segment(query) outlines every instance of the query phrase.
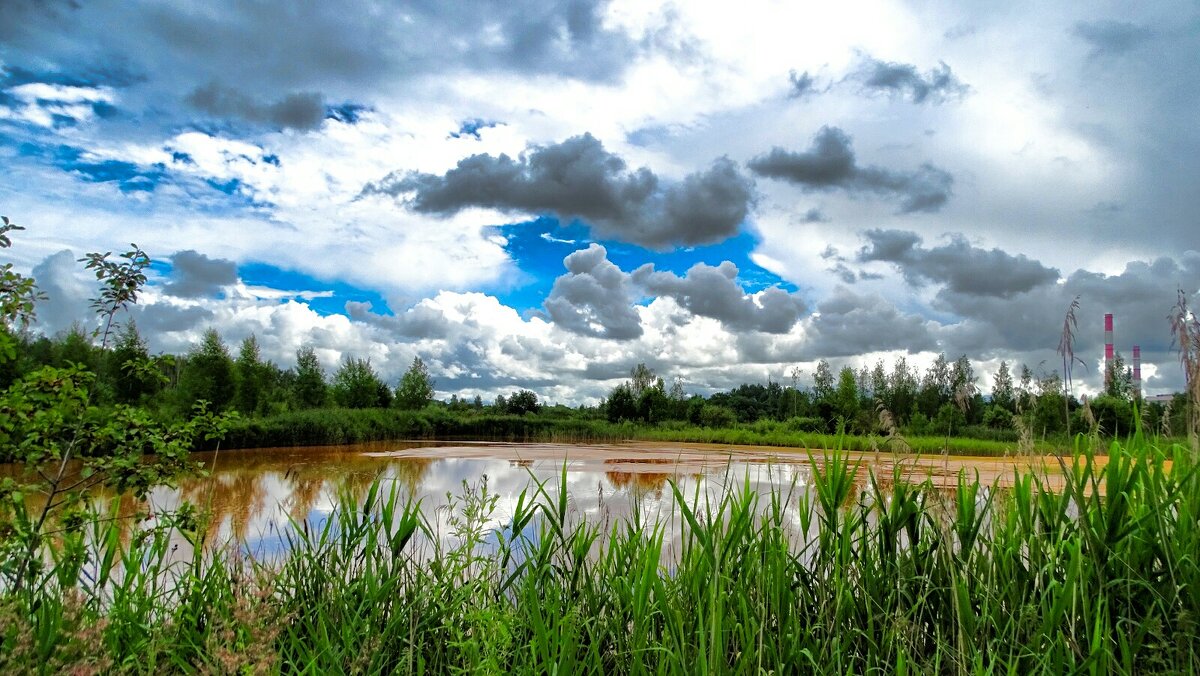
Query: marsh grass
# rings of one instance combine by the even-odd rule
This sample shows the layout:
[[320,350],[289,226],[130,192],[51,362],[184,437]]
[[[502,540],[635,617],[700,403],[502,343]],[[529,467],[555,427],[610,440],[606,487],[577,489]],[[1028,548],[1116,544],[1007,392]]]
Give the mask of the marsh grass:
[[345,492],[323,522],[295,521],[284,557],[268,565],[217,549],[172,564],[167,524],[122,541],[112,524],[95,526],[79,577],[58,557],[36,595],[4,596],[0,606],[0,668],[8,672],[74,672],[539,673],[1193,673],[1200,669],[1200,489],[1191,450],[1181,445],[1159,447],[1136,435],[1126,444],[1112,444],[1103,463],[1084,442],[1064,464],[1065,489],[1051,491],[1039,473],[1019,470],[1005,491],[962,473],[950,492],[903,480],[901,474],[862,477],[858,463],[841,448],[814,459],[811,479],[761,495],[735,476],[716,497],[671,483],[668,499],[680,529],[640,515],[603,523],[584,517],[567,490],[567,476],[530,484],[502,514],[485,480],[465,486],[452,502],[444,533],[397,487],[376,480],[362,496]]

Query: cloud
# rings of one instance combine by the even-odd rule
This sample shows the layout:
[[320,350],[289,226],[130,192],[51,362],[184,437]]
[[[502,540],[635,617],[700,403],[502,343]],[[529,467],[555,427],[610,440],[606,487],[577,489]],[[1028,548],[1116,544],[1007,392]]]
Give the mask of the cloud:
[[760,331],[768,333],[787,333],[806,310],[805,304],[801,298],[778,287],[770,287],[756,294],[746,294],[737,282],[738,268],[731,262],[725,261],[716,267],[699,263],[690,268],[683,278],[667,271],[656,271],[653,264],[645,264],[632,273],[632,281],[654,296],[667,296],[694,315],[716,319],[732,331]]
[[463,0],[453,3],[409,3],[400,10],[368,5],[338,6],[320,3],[267,0],[251,3],[217,0],[202,6],[134,0],[120,3],[40,2],[10,0],[0,3],[0,40],[10,53],[28,53],[57,64],[125,63],[164,89],[173,89],[172,82],[201,83],[220,79],[263,99],[276,102],[294,92],[381,88],[434,73],[506,72],[614,82],[639,55],[653,49],[655,44],[634,38],[606,20],[608,2],[544,0],[499,5],[483,0]]
[[232,261],[221,259],[212,259],[193,250],[179,251],[171,257],[172,270],[169,282],[163,286],[164,293],[181,298],[193,298],[212,297],[222,292],[224,288],[236,284],[238,280],[236,266]]
[[555,214],[563,223],[582,218],[598,235],[662,250],[674,244],[693,245],[714,243],[734,236],[747,215],[753,198],[752,183],[727,157],[716,160],[708,170],[687,175],[681,182],[667,183],[645,167],[631,172],[623,159],[607,151],[590,133],[547,146],[532,146],[516,160],[506,155],[476,154],[461,160],[443,175],[395,171],[380,181],[366,185],[362,193],[407,196],[407,205],[416,212],[448,215],[473,206],[508,211]]
[[987,250],[973,246],[961,235],[953,235],[949,244],[929,249],[920,247],[922,239],[912,231],[872,229],[863,233],[869,244],[860,249],[857,259],[864,262],[879,261],[892,263],[898,266],[907,281],[916,287],[927,281],[943,284],[953,293],[1008,298],[1036,287],[1054,283],[1059,277],[1059,272],[1021,254],[1013,256],[997,248]]
[[1072,30],[1072,34],[1084,40],[1093,47],[1089,57],[1094,58],[1110,56],[1119,56],[1129,52],[1152,38],[1155,34],[1150,29],[1133,23],[1110,20],[1100,20],[1089,22],[1083,21],[1076,23]]
[[789,98],[803,98],[816,92],[815,83],[815,79],[810,75],[808,71],[798,74],[794,69],[789,74],[789,81],[791,84],[791,89],[789,93]]
[[637,313],[633,307],[633,299],[629,276],[608,260],[606,248],[593,242],[588,248],[572,252],[563,261],[568,273],[557,278],[550,293],[544,302],[544,307],[555,324],[566,330],[582,335],[628,341],[642,335],[642,327]]
[[346,305],[347,314],[351,319],[382,328],[397,336],[420,339],[444,338],[448,334],[449,322],[442,311],[424,302],[418,304],[397,316],[374,314],[371,303],[350,301]]
[[943,62],[922,76],[914,65],[883,61],[866,56],[855,77],[867,92],[882,93],[889,96],[905,98],[915,104],[937,104],[960,98],[970,89],[956,77],[949,66]]
[[88,322],[93,316],[89,306],[90,299],[96,296],[96,285],[80,275],[81,266],[77,263],[75,255],[69,250],[63,250],[47,257],[32,269],[32,276],[44,298],[36,304],[36,326],[49,336],[68,329],[81,321]]
[[806,335],[805,351],[815,358],[857,356],[877,351],[904,350],[912,353],[937,349],[937,340],[932,329],[935,324],[917,315],[903,314],[892,304],[877,294],[858,294],[838,285],[828,297],[819,303],[811,319],[805,323]]
[[900,201],[900,213],[936,212],[944,206],[952,194],[953,175],[930,164],[923,164],[916,171],[900,172],[873,166],[859,166],[852,146],[851,137],[837,127],[822,127],[817,133],[809,150],[795,153],[776,146],[767,154],[758,156],[748,163],[750,170],[761,176],[787,181],[809,190],[843,189],[852,194],[874,193]]
[[326,109],[320,94],[311,92],[290,94],[274,103],[261,103],[234,89],[222,86],[214,82],[194,90],[185,100],[188,104],[213,116],[239,118],[248,122],[268,124],[275,127],[308,130],[319,127],[325,117]]

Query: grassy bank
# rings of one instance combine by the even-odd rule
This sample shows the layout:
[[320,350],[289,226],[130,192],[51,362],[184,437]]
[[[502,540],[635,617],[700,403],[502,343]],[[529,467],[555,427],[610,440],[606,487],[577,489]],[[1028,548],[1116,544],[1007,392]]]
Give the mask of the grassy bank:
[[[1109,463],[1095,463],[1086,448],[1077,455],[1064,492],[1046,491],[1037,474],[1023,475],[1010,492],[962,478],[953,496],[886,476],[855,485],[853,464],[840,452],[807,485],[765,496],[734,486],[717,504],[697,505],[697,497],[674,491],[674,508],[688,526],[674,543],[660,525],[633,518],[605,529],[574,512],[565,484],[533,487],[521,496],[500,531],[487,528],[498,501],[483,484],[467,486],[452,510],[452,538],[439,542],[418,509],[377,484],[363,496],[343,495],[325,524],[296,529],[288,556],[268,569],[221,552],[166,570],[170,541],[162,528],[123,543],[112,526],[94,526],[93,540],[70,537],[36,589],[0,601],[0,668],[10,671],[248,672],[373,673],[689,673],[818,672],[1195,673],[1200,667],[1200,487],[1192,452],[1180,447],[1158,447],[1137,441],[1111,449]],[[81,555],[94,562],[95,576],[75,585]]]
[[[675,421],[660,424],[618,423],[586,418],[568,418],[537,415],[457,414],[431,407],[420,411],[404,411],[393,409],[321,409],[293,412],[265,418],[244,418],[232,426],[222,444],[222,448],[250,448],[341,444],[398,439],[470,439],[475,440],[608,442],[636,440],[757,445],[815,449],[841,446],[848,450],[863,451],[908,449],[914,452],[998,456],[1016,454],[1020,445],[1016,442],[960,437],[907,437],[902,440],[878,436],[835,435],[794,429],[787,422],[765,421],[713,428]],[[1033,441],[1033,452],[1049,454],[1066,448],[1066,442]]]

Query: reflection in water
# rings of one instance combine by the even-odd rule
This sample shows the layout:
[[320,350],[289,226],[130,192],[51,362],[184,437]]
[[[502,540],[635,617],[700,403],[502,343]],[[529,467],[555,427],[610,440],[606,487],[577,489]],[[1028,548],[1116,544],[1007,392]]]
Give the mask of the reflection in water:
[[[635,516],[643,521],[661,521],[674,542],[678,517],[669,483],[673,481],[690,501],[716,501],[731,488],[746,486],[760,494],[781,490],[792,508],[811,482],[811,460],[807,454],[781,449],[651,443],[613,445],[413,443],[393,442],[350,446],[254,450],[196,454],[209,476],[184,481],[178,488],[156,488],[145,505],[126,497],[117,501],[117,516],[134,524],[143,510],[151,515],[191,502],[206,517],[203,541],[206,547],[235,545],[254,557],[268,557],[281,551],[287,531],[303,524],[318,528],[327,520],[340,495],[361,499],[376,480],[399,491],[401,499],[418,499],[431,531],[439,538],[450,538],[449,505],[469,485],[478,486],[486,475],[488,491],[497,497],[490,527],[502,528],[510,519],[521,491],[534,492],[539,481],[553,494],[564,472],[571,516],[601,525],[603,533],[610,525]],[[1013,459],[947,458],[917,459],[910,456],[863,455],[855,491],[866,490],[866,468],[871,466],[885,491],[897,468],[906,479],[932,478],[937,486],[953,486],[961,469],[989,484],[997,477],[1012,476]],[[191,557],[191,548],[181,539],[175,556]]]

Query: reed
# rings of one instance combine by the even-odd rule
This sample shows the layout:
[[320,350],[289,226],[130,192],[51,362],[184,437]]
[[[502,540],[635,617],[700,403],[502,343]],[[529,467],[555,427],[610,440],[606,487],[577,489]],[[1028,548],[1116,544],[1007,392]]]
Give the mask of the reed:
[[672,519],[646,521],[639,512],[608,524],[587,518],[567,492],[567,477],[530,485],[503,514],[485,480],[463,486],[441,531],[404,492],[376,480],[363,494],[343,493],[327,520],[293,523],[286,556],[273,562],[250,561],[226,549],[210,549],[180,563],[170,564],[168,527],[192,528],[187,522],[147,529],[126,541],[110,523],[77,540],[86,565],[69,569],[66,557],[52,557],[37,597],[6,595],[0,603],[0,669],[23,671],[233,672],[496,673],[687,673],[820,672],[1195,673],[1200,667],[1200,481],[1189,447],[1156,445],[1138,435],[1106,449],[1106,461],[1081,441],[1073,457],[1064,460],[1065,488],[1053,490],[1039,473],[1019,470],[1008,490],[962,475],[950,493],[891,474],[862,479],[854,457],[838,447],[813,460],[812,477],[762,496],[735,476],[715,499],[671,484]]

